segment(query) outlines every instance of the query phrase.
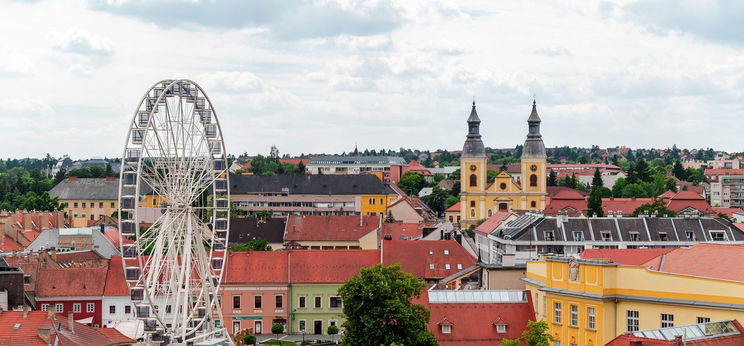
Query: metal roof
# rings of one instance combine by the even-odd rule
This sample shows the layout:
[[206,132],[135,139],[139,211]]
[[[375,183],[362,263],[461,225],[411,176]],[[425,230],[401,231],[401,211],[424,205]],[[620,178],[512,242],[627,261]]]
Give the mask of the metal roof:
[[685,326],[664,328],[633,332],[633,336],[664,340],[673,340],[678,336],[682,336],[685,341],[709,338],[740,334],[738,330],[731,320],[726,321],[703,323]]
[[428,293],[429,303],[510,303],[527,302],[525,291],[519,290],[438,290],[430,290]]
[[409,166],[402,157],[388,156],[335,156],[317,156],[313,157],[308,165],[357,165],[361,164],[382,165],[394,165]]

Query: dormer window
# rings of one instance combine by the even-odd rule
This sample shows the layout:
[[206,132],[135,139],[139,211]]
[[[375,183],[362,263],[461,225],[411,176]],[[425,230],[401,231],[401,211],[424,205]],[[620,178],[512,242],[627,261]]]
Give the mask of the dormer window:
[[442,324],[441,326],[440,324],[441,330],[441,332],[444,334],[451,334],[452,326],[451,324]]
[[505,324],[497,324],[495,325],[496,329],[496,332],[499,333],[506,333],[507,327],[507,325]]
[[629,233],[630,237],[629,241],[640,241],[640,236],[639,232],[631,232]]
[[695,237],[694,232],[690,231],[686,231],[685,234],[687,242],[688,241],[695,241]]
[[601,232],[600,232],[602,240],[605,241],[612,241],[612,235],[610,231],[603,231]]
[[544,234],[545,240],[548,241],[554,241],[555,239],[554,232],[552,231],[545,231]]
[[668,239],[667,237],[667,233],[665,232],[659,232],[660,241],[667,241]]
[[584,239],[583,232],[578,231],[574,231],[573,234],[574,241],[583,241]]
[[444,249],[443,251],[444,255],[449,255],[449,250],[448,249]]
[[714,241],[726,241],[726,235],[724,231],[710,231],[711,239]]

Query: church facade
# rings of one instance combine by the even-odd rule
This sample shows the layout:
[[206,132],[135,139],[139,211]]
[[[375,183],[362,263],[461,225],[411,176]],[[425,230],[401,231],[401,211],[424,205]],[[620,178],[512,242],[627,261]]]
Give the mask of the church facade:
[[540,134],[540,126],[541,120],[538,115],[535,102],[533,102],[532,111],[528,119],[528,133],[524,145],[521,158],[521,173],[517,175],[512,175],[505,171],[500,171],[492,183],[487,183],[487,158],[480,132],[480,122],[474,102],[468,121],[468,134],[464,145],[460,163],[461,183],[460,199],[461,227],[466,228],[490,216],[495,212],[515,209],[540,211],[545,208],[547,192],[547,157],[545,147]]

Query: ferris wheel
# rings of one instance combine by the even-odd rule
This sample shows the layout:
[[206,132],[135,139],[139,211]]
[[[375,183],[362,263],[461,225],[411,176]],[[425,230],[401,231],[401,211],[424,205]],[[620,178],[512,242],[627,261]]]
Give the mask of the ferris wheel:
[[163,80],[153,85],[140,101],[128,132],[120,173],[119,202],[119,218],[120,240],[125,276],[128,283],[136,317],[141,321],[142,337],[146,343],[187,344],[219,340],[229,341],[229,335],[223,325],[218,290],[224,266],[229,225],[229,187],[225,149],[220,126],[211,103],[201,87],[189,80]]

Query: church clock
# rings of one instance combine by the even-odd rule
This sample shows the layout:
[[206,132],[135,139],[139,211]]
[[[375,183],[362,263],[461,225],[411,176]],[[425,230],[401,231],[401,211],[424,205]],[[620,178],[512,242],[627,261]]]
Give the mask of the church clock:
[[477,169],[476,165],[470,165],[469,169],[472,171],[475,171]]
[[533,172],[537,171],[537,167],[538,169],[537,165],[533,164],[532,164],[530,168],[532,172]]

